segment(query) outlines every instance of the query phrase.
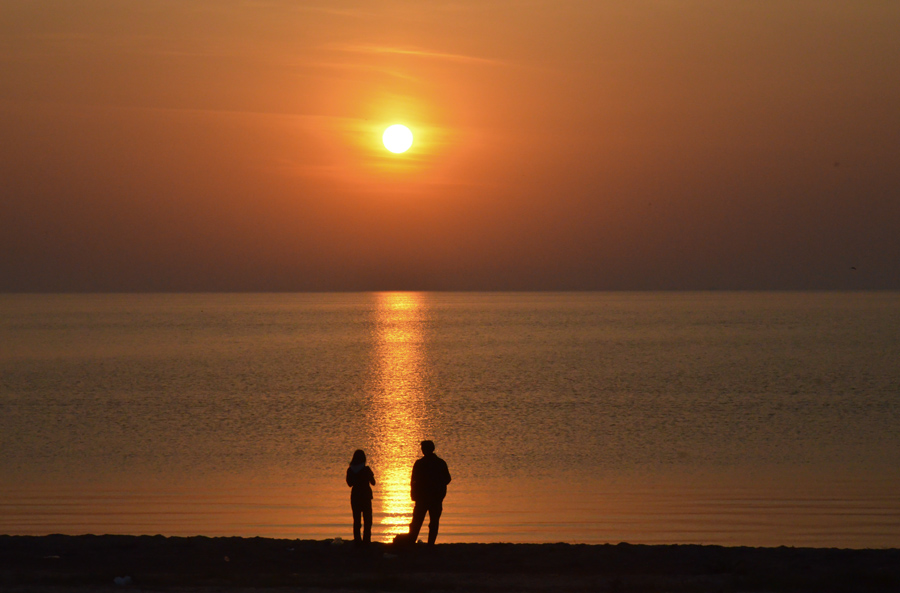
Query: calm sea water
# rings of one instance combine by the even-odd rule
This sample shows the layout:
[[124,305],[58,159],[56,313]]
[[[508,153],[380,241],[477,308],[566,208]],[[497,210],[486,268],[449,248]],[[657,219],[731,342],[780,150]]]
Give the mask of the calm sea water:
[[453,472],[439,541],[695,543],[861,547],[900,547],[900,293],[583,293],[547,294],[375,293],[371,294],[0,295],[0,533],[159,533],[317,538],[350,537],[349,491],[342,478],[354,448],[364,448],[379,481],[375,491],[375,538],[385,540],[404,529],[410,518],[409,475],[421,438],[432,438]]

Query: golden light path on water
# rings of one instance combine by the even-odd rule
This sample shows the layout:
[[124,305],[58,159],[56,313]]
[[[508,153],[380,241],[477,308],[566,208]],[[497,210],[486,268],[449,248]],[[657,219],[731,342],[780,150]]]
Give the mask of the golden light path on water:
[[379,293],[376,298],[376,359],[371,412],[375,446],[376,474],[379,481],[374,510],[376,521],[380,524],[373,531],[382,533],[383,541],[390,541],[395,534],[406,533],[411,519],[413,504],[410,498],[410,474],[412,465],[419,453],[419,445],[427,425],[423,375],[424,371],[422,322],[426,313],[424,298],[420,293]]

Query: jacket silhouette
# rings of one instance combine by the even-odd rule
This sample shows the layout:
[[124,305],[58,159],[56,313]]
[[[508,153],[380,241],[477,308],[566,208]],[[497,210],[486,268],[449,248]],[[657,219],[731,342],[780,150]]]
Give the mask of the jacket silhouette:
[[426,512],[429,516],[428,545],[434,545],[438,534],[440,518],[442,513],[442,502],[447,492],[447,486],[451,481],[451,476],[446,462],[433,453],[435,448],[433,441],[427,440],[421,443],[423,457],[414,462],[411,479],[411,497],[414,502],[413,516],[409,531],[409,542],[414,543],[419,534]]
[[[365,453],[361,450],[356,450],[346,473],[346,484],[351,487],[351,506],[353,517],[354,543],[367,543],[371,542],[372,516],[372,506],[373,492],[371,486],[377,484],[373,472],[367,465]],[[361,537],[360,530],[364,523],[364,529]]]

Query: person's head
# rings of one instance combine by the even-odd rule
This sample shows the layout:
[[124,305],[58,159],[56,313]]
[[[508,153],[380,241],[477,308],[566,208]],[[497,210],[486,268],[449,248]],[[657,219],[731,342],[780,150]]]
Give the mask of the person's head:
[[429,455],[435,452],[435,445],[433,441],[429,440],[425,440],[421,442],[421,450],[424,455]]
[[358,465],[360,464],[365,465],[366,461],[366,455],[364,451],[358,448],[354,453],[350,463],[350,465]]

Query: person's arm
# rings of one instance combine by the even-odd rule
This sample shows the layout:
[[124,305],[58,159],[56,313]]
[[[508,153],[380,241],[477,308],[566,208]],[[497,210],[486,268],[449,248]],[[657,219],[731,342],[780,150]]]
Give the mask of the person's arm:
[[369,482],[372,486],[376,484],[376,480],[373,472],[370,467],[369,470]]
[[353,487],[353,482],[351,478],[351,471],[348,467],[346,475],[346,482],[349,487]]
[[445,480],[444,485],[448,485],[451,481],[452,479],[447,465],[444,461],[443,466],[445,476]]

